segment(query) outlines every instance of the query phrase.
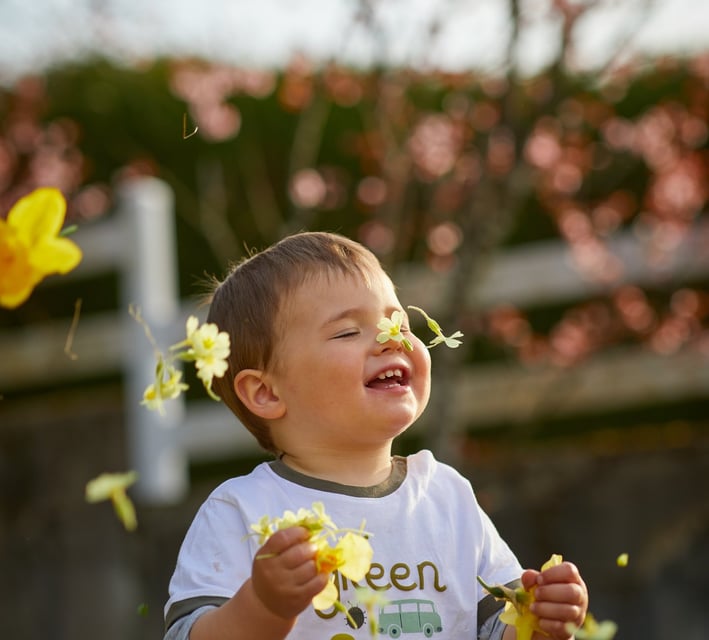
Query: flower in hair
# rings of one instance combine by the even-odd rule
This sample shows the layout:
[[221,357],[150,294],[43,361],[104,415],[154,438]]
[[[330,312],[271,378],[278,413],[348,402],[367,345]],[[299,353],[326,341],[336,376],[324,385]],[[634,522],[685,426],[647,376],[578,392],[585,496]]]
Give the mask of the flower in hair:
[[188,389],[188,385],[181,381],[182,373],[174,364],[175,360],[195,363],[196,372],[209,396],[219,402],[219,398],[212,390],[213,379],[222,377],[228,369],[227,359],[230,353],[230,341],[228,333],[219,330],[215,323],[204,323],[200,325],[196,316],[190,316],[186,323],[186,338],[170,347],[166,357],[157,347],[149,327],[136,308],[131,307],[130,312],[137,322],[143,326],[146,336],[154,348],[157,361],[154,380],[144,391],[142,403],[149,409],[164,413],[164,401],[176,398],[184,391]]
[[211,389],[213,377],[222,377],[228,368],[227,359],[230,353],[230,339],[228,333],[219,331],[217,325],[213,323],[205,323],[201,325],[195,316],[190,316],[187,321],[186,326],[187,339],[171,347],[171,352],[186,347],[185,351],[178,353],[178,357],[185,361],[194,361],[197,372],[197,376],[202,381],[207,392],[214,399],[218,400]]

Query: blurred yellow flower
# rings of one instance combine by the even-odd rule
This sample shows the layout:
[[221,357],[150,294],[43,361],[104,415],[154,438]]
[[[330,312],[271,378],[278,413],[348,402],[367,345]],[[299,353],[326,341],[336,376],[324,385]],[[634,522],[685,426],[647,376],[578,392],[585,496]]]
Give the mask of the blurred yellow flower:
[[376,337],[377,342],[383,344],[389,341],[393,341],[401,343],[408,351],[413,351],[413,344],[401,333],[401,328],[404,318],[404,313],[399,310],[395,310],[390,318],[383,317],[377,325],[381,332]]
[[0,219],[0,307],[15,308],[25,302],[37,284],[47,276],[55,273],[64,274],[75,268],[82,258],[82,252],[73,241],[58,236],[64,222],[66,207],[64,196],[56,188],[39,188],[17,201],[10,211],[6,220]]
[[381,591],[358,587],[355,589],[357,596],[357,601],[364,606],[367,612],[369,630],[372,637],[376,637],[378,633],[378,620],[375,611],[383,609],[390,602]]
[[[274,532],[294,526],[305,527],[310,533],[310,539],[316,546],[315,562],[319,572],[331,573],[337,570],[344,576],[354,582],[362,580],[370,569],[373,554],[373,550],[362,528],[356,531],[339,529],[325,512],[323,504],[316,501],[309,510],[302,508],[295,512],[288,510],[281,517],[271,518],[265,515],[256,523],[251,525],[250,529],[259,539],[259,544],[263,545]],[[325,588],[313,600],[313,607],[318,610],[324,610],[334,606],[344,611],[344,607],[338,600],[338,591],[332,576]],[[267,556],[257,556],[263,558]]]
[[462,341],[457,339],[463,337],[463,333],[459,331],[454,332],[451,336],[445,336],[443,333],[439,323],[432,318],[422,309],[418,307],[409,305],[408,308],[419,312],[425,319],[430,330],[437,336],[431,340],[427,346],[429,349],[439,344],[443,343],[450,348],[456,348],[462,344]]
[[143,395],[143,399],[141,403],[151,410],[158,410],[162,415],[164,411],[163,401],[178,397],[181,392],[188,389],[188,385],[181,382],[182,372],[178,370],[173,366],[166,363],[160,354],[156,366],[155,381],[146,388]]
[[131,531],[135,530],[137,526],[137,520],[134,505],[126,493],[127,488],[137,481],[138,475],[134,470],[124,473],[104,473],[88,482],[85,489],[85,498],[87,502],[94,503],[110,499],[113,504],[116,514],[126,530]]
[[576,640],[612,640],[617,632],[617,626],[615,622],[609,620],[598,623],[592,615],[588,613],[581,628],[576,627],[570,623],[565,626],[568,633],[573,634]]
[[[534,631],[541,631],[538,625],[538,617],[530,611],[530,606],[535,600],[534,596],[535,586],[527,590],[522,587],[512,589],[503,585],[487,586],[479,576],[478,580],[487,591],[496,598],[506,600],[505,608],[499,619],[506,624],[514,626],[517,631],[517,640],[530,640]],[[549,568],[561,564],[562,556],[554,553],[542,567],[541,572]]]

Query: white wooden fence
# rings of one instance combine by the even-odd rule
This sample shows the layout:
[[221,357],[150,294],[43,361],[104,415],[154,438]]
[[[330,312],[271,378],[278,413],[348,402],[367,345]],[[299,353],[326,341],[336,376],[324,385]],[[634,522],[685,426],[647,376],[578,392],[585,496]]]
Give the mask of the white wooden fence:
[[[119,188],[117,209],[113,217],[82,228],[73,237],[85,253],[81,265],[65,278],[82,278],[108,271],[120,273],[121,309],[105,314],[82,315],[71,348],[78,357],[70,360],[63,351],[69,325],[63,320],[0,333],[0,392],[38,387],[50,379],[81,380],[108,373],[122,372],[126,381],[125,404],[130,465],[140,473],[136,496],[148,503],[165,504],[181,500],[188,488],[188,460],[258,452],[256,442],[223,405],[209,400],[185,402],[182,398],[167,403],[164,417],[139,405],[143,390],[153,377],[155,357],[140,325],[127,313],[128,305],[136,305],[162,348],[183,338],[185,320],[191,313],[203,317],[203,312],[181,300],[178,289],[173,196],[168,185],[154,178],[137,178]],[[510,363],[474,366],[457,380],[457,423],[480,426],[502,420],[521,421],[553,411],[559,415],[641,405],[650,398],[675,400],[709,393],[709,358],[694,350],[664,357],[639,349],[628,349],[599,356],[563,375],[552,369],[530,371]],[[560,302],[600,293],[603,285],[584,279],[572,266],[566,247],[556,242],[521,247],[495,256],[481,281],[472,284],[466,293],[484,307],[505,301],[520,306]],[[703,226],[672,256],[672,260],[653,270],[644,258],[642,244],[630,235],[621,235],[610,247],[624,264],[626,281],[646,285],[658,280],[680,282],[709,275],[709,227]],[[403,269],[394,275],[403,299],[437,313],[444,277],[422,269]]]

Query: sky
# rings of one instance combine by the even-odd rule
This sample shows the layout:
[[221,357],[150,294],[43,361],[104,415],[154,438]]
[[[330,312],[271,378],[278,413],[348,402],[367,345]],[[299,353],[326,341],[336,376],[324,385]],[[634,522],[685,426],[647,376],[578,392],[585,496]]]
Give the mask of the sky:
[[[393,64],[430,65],[451,70],[494,69],[504,61],[510,25],[504,0],[269,0],[0,0],[0,82],[8,82],[20,74],[45,69],[49,65],[82,58],[89,52],[99,52],[112,58],[132,60],[164,56],[194,55],[242,66],[275,67],[285,65],[296,51],[316,60],[336,59],[347,64],[366,65],[381,59]],[[578,23],[578,50],[582,67],[602,66],[621,44],[625,55],[637,53],[672,54],[709,50],[709,0],[601,0],[600,6]],[[534,72],[552,59],[558,40],[558,24],[548,18],[551,0],[520,0],[525,26],[520,37],[517,61],[522,73]],[[374,29],[357,24],[354,17],[363,5],[373,7]],[[428,35],[433,22],[441,25],[433,39]],[[574,6],[590,0],[566,0]]]

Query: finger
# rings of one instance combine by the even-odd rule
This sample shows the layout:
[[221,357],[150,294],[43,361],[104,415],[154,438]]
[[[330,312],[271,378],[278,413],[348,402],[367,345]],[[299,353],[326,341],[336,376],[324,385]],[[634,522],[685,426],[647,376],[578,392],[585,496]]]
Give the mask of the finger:
[[312,595],[311,598],[320,593],[326,586],[329,580],[329,575],[324,573],[316,573],[310,580],[309,580],[301,585],[302,589]]
[[293,527],[274,534],[258,551],[255,558],[255,562],[264,562],[272,565],[276,564],[283,569],[292,570],[303,565],[313,565],[314,572],[314,559],[317,549],[308,539],[308,531],[301,527]]
[[575,624],[580,624],[584,615],[583,606],[566,603],[542,602],[536,602],[529,608],[538,618],[540,622],[544,620],[550,621],[558,621],[564,623],[571,622]]
[[528,590],[533,586],[537,584],[537,579],[540,574],[541,573],[535,570],[530,569],[526,570],[522,573],[521,579],[523,587]]
[[537,581],[538,584],[547,584],[557,582],[572,582],[581,583],[583,582],[577,567],[572,562],[563,562],[560,564],[549,568],[544,571],[538,576]]
[[304,527],[289,527],[273,534],[261,548],[259,555],[278,555],[290,547],[306,540],[309,538],[309,533]]
[[565,640],[569,638],[569,634],[566,628],[566,621],[545,619],[540,618],[538,621],[539,628],[544,632],[545,636],[555,639],[557,638]]
[[582,606],[586,601],[586,590],[582,585],[575,583],[554,583],[537,586],[534,592],[536,601],[540,602],[563,603]]

